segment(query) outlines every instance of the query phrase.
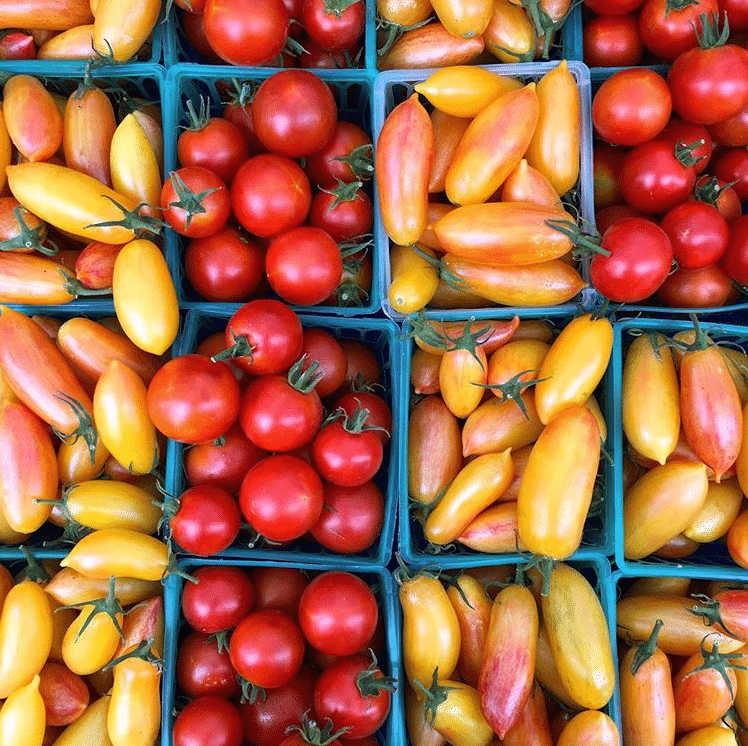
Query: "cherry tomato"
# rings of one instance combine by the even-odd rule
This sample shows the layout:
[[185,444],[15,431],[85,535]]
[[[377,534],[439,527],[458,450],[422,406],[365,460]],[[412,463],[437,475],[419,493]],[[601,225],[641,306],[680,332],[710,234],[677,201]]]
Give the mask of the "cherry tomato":
[[218,487],[206,485],[201,485],[187,489],[179,499],[179,507],[170,524],[173,537],[177,544],[191,554],[204,557],[223,551],[236,539],[241,525],[241,513],[235,499],[226,491]]
[[729,119],[716,123],[709,128],[710,133],[716,143],[730,147],[743,147],[748,145],[748,102],[739,112]]
[[90,694],[84,680],[79,676],[73,673],[65,666],[59,663],[48,661],[39,673],[39,692],[45,704],[47,726],[65,726],[77,720],[87,708],[90,700]]
[[[352,48],[361,36],[363,32],[365,23],[365,8],[363,0],[353,0],[343,11],[331,12],[327,9],[330,4],[327,0],[304,0],[302,14],[302,22],[308,36],[324,49],[331,52],[341,52]],[[338,4],[338,7],[345,7]]]
[[255,606],[256,610],[265,609],[277,609],[295,618],[297,614],[299,603],[304,590],[310,581],[303,571],[294,568],[274,567],[259,567],[254,570],[251,577],[255,590]]
[[201,567],[192,574],[198,583],[186,583],[182,595],[181,607],[185,618],[192,628],[206,634],[212,634],[235,627],[251,610],[254,602],[254,591],[250,579],[240,567]]
[[681,54],[698,45],[697,35],[702,33],[700,17],[703,13],[708,16],[718,12],[717,0],[697,0],[693,3],[676,6],[666,0],[645,0],[639,12],[639,24],[641,37],[648,50],[661,59],[672,62]]
[[315,388],[320,397],[324,398],[338,389],[344,382],[347,366],[347,362],[344,350],[338,341],[327,332],[321,329],[306,328],[303,335],[303,354],[307,356],[304,362],[304,369],[308,368],[315,360],[318,364],[317,372],[323,374]]
[[657,292],[664,305],[685,308],[703,308],[718,307],[724,305],[733,298],[736,292],[729,277],[719,263],[708,267],[693,270],[678,269],[667,277]]
[[627,205],[609,205],[601,210],[597,211],[595,217],[597,230],[603,236],[605,231],[612,225],[622,219],[628,217],[644,217],[640,212]]
[[584,5],[598,15],[609,14],[620,14],[629,13],[635,10],[641,5],[643,0],[584,0]]
[[715,264],[721,257],[727,248],[730,232],[727,222],[715,207],[702,202],[684,202],[673,208],[662,218],[661,226],[670,239],[673,249],[674,257],[682,269],[700,269]]
[[225,183],[213,172],[203,167],[185,167],[173,172],[164,184],[161,193],[161,207],[165,221],[178,233],[192,238],[208,236],[223,227],[229,217],[231,206],[228,190]]
[[716,162],[714,172],[717,177],[721,180],[732,184],[732,188],[740,199],[744,200],[748,199],[748,152],[744,147],[730,149],[724,153]]
[[243,162],[249,157],[249,145],[240,127],[224,118],[207,118],[194,115],[190,127],[182,132],[177,140],[178,158],[181,166],[200,166],[211,170],[225,182],[230,182]]
[[368,409],[367,426],[381,428],[373,431],[380,437],[384,446],[389,441],[392,428],[392,416],[390,408],[383,399],[370,391],[354,391],[340,397],[335,403],[335,408],[342,408],[348,417],[353,417],[358,408]]
[[748,216],[742,216],[730,223],[730,237],[726,251],[722,259],[722,265],[732,279],[744,285],[748,283]]
[[[371,232],[373,221],[373,208],[370,198],[360,187],[354,193],[352,199],[347,199],[337,204],[338,198],[336,194],[325,191],[318,192],[312,200],[309,216],[309,221],[311,225],[325,230],[332,238],[337,243],[348,241]],[[356,182],[343,188],[348,190],[361,182]]]
[[696,174],[701,174],[708,166],[713,152],[714,144],[708,129],[702,125],[693,124],[677,117],[673,117],[660,135],[659,139],[668,140],[675,145],[679,143],[692,146],[702,139],[704,144],[695,146],[691,152],[693,158],[697,162],[692,166]]
[[345,378],[346,382],[360,383],[380,383],[382,379],[382,373],[381,366],[375,354],[364,344],[354,339],[346,339],[339,341],[348,359],[346,374]]
[[347,184],[370,177],[374,171],[371,163],[372,149],[371,138],[357,125],[342,121],[337,123],[332,135],[323,148],[307,158],[305,169],[312,183],[323,189],[334,188],[339,180]]
[[193,700],[176,717],[173,727],[172,738],[174,746],[241,746],[244,736],[243,720],[236,706],[223,697],[209,695]]
[[748,4],[743,0],[718,0],[720,13],[726,13],[729,23],[730,28],[733,33],[743,33],[748,30]]
[[638,64],[642,56],[644,49],[636,16],[629,14],[595,16],[585,22],[583,31],[584,53],[584,60],[587,65],[597,67],[630,67]]
[[209,638],[206,634],[194,631],[180,642],[176,666],[177,680],[180,688],[188,697],[193,698],[209,695],[232,698],[239,694],[240,688],[227,650],[220,649],[217,640]]
[[595,201],[596,207],[610,205],[621,200],[621,192],[619,178],[626,152],[621,148],[601,143],[596,143],[593,160],[593,170]]

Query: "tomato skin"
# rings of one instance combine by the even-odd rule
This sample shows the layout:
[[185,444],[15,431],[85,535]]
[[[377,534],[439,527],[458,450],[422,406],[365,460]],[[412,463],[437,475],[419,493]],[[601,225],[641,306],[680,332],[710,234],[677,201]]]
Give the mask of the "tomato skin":
[[39,674],[40,678],[39,691],[45,704],[46,716],[46,725],[51,726],[66,726],[78,719],[88,706],[90,695],[87,686],[83,680],[60,663],[47,662]]
[[254,591],[250,579],[240,568],[230,567],[201,567],[192,574],[199,582],[185,587],[182,595],[181,608],[187,622],[195,630],[209,635],[224,630],[234,628],[252,609],[254,601]]
[[[165,220],[177,232],[190,238],[207,237],[224,226],[231,212],[231,203],[229,193],[225,183],[213,172],[203,167],[191,166],[178,169],[164,183],[161,193],[160,205]],[[196,195],[209,190],[214,190],[200,199],[201,212],[189,211],[179,206],[180,199],[175,188],[176,178],[181,179],[189,191]]]
[[320,228],[326,231],[336,243],[342,243],[371,232],[373,221],[373,208],[371,200],[365,191],[359,188],[352,200],[347,200],[333,207],[336,196],[327,192],[318,192],[312,200],[309,216],[309,221],[312,226]]
[[317,372],[323,375],[316,384],[315,389],[320,397],[325,398],[334,392],[342,385],[345,378],[347,363],[345,353],[339,342],[330,334],[322,329],[306,328],[303,334],[303,345],[302,354],[307,356],[303,367],[305,371],[314,362],[318,363]]
[[364,3],[359,0],[348,7],[339,15],[326,12],[324,0],[304,0],[302,14],[302,22],[307,34],[312,39],[324,49],[331,52],[342,52],[352,47],[363,33],[365,21]]
[[595,16],[584,23],[584,60],[589,66],[602,67],[630,67],[638,64],[642,56],[644,49],[636,17],[629,14]]
[[730,278],[742,284],[748,283],[748,217],[742,216],[730,223],[730,239],[725,253],[722,259],[722,265],[728,274]]
[[661,226],[670,239],[673,249],[674,258],[682,269],[701,269],[717,263],[727,249],[730,233],[727,222],[715,207],[706,203],[692,202],[683,202],[668,211],[661,221]]
[[19,687],[8,696],[0,710],[0,737],[7,746],[19,746],[27,744],[31,746],[42,746],[45,726],[45,709],[44,702],[39,692],[40,677],[36,674],[31,681],[24,685]]
[[117,256],[124,245],[110,244],[99,242],[91,242],[77,256],[74,267],[76,279],[86,287],[94,289],[108,288],[112,286],[114,266]]
[[742,147],[729,150],[721,156],[715,165],[715,175],[723,181],[732,183],[732,187],[741,200],[748,199],[748,152]]
[[434,21],[418,28],[407,31],[398,39],[389,51],[379,62],[379,70],[404,69],[423,69],[438,68],[456,65],[466,65],[472,62],[484,51],[485,45],[482,36],[475,36],[471,38],[459,38],[450,33],[441,23]]
[[330,423],[321,429],[312,442],[312,453],[314,464],[323,478],[339,486],[350,487],[358,486],[372,479],[379,469],[383,460],[383,444],[376,431],[366,430],[359,432],[349,432],[340,420]]
[[241,514],[237,504],[230,494],[217,487],[206,485],[202,485],[186,490],[179,498],[180,504],[177,512],[170,522],[173,537],[177,544],[190,553],[206,557],[224,550],[232,543],[238,534],[241,523]]
[[377,427],[382,429],[373,431],[380,439],[384,446],[389,441],[392,428],[392,415],[389,405],[380,397],[370,391],[354,391],[340,397],[335,403],[335,408],[342,408],[348,417],[353,417],[358,407],[368,410],[367,425],[371,427]]
[[240,128],[235,124],[226,119],[216,117],[209,119],[202,129],[187,129],[180,134],[177,143],[178,160],[182,166],[201,166],[213,171],[226,183],[230,183],[239,168],[249,158],[249,145]]
[[179,714],[175,720],[172,735],[174,746],[241,746],[244,734],[243,720],[236,706],[224,698],[210,695],[193,700]]
[[345,183],[351,183],[356,180],[356,175],[352,170],[349,164],[335,159],[349,156],[353,150],[369,145],[369,155],[371,155],[371,139],[360,126],[339,120],[336,125],[332,135],[323,148],[307,158],[305,170],[311,182],[323,189],[335,188],[338,178]]
[[176,665],[177,679],[180,689],[190,698],[212,695],[231,699],[239,694],[240,690],[228,651],[219,651],[217,640],[208,640],[208,635],[198,632],[192,632],[180,643]]
[[255,590],[255,606],[256,610],[267,609],[277,609],[294,618],[298,616],[298,608],[301,597],[309,582],[307,575],[302,571],[294,568],[280,567],[260,567],[254,569],[251,577]]
[[609,14],[620,14],[629,13],[635,10],[642,4],[643,0],[623,0],[619,2],[616,0],[584,0],[584,5],[598,15]]

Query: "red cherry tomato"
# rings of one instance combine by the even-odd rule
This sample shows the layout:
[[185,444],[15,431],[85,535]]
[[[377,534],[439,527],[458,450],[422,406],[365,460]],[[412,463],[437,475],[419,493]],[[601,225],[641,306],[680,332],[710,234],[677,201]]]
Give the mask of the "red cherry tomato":
[[639,29],[639,25],[636,16],[628,14],[594,16],[585,22],[583,31],[584,61],[589,67],[630,67],[638,64],[642,56],[644,49]]
[[[353,199],[343,201],[336,205],[337,195],[322,191],[316,194],[312,201],[309,216],[309,221],[311,225],[325,230],[335,242],[342,243],[362,236],[371,232],[373,223],[373,208],[370,198],[361,188],[354,192]],[[353,186],[361,182],[354,182]]]
[[628,205],[617,205],[610,205],[597,212],[595,217],[597,230],[602,236],[608,228],[616,222],[626,217],[644,217],[641,213]]
[[224,566],[214,567],[201,567],[192,574],[198,583],[187,582],[182,593],[182,611],[188,623],[194,629],[209,635],[225,630],[234,628],[251,610],[254,602],[254,592],[252,584],[245,572],[241,568]]
[[347,361],[345,353],[340,343],[329,333],[321,329],[309,328],[304,330],[302,355],[307,355],[303,366],[306,370],[315,360],[318,364],[317,372],[322,375],[316,386],[319,396],[323,398],[335,392],[344,382],[347,368]]
[[223,551],[236,539],[241,526],[242,516],[236,501],[227,491],[207,484],[187,489],[179,499],[179,508],[170,522],[173,537],[178,545],[191,554],[205,557]]
[[700,18],[702,14],[709,16],[718,11],[717,0],[694,0],[694,2],[677,7],[667,0],[645,0],[639,12],[639,22],[641,37],[647,49],[659,58],[671,62],[681,54],[699,45],[696,33],[702,34]]
[[179,645],[176,668],[178,684],[183,693],[192,699],[207,695],[215,695],[231,699],[239,694],[240,688],[227,650],[219,648],[218,641],[203,633],[192,631]]
[[658,291],[658,295],[664,305],[679,308],[705,308],[720,307],[732,301],[737,292],[733,286],[729,277],[719,263],[712,266],[694,270],[678,269],[667,277]]
[[331,12],[327,11],[328,0],[304,0],[302,15],[303,26],[309,37],[327,51],[335,53],[351,49],[363,34],[365,23],[365,6],[363,0],[354,0],[341,12]]
[[244,736],[243,720],[236,706],[224,698],[215,696],[204,696],[190,702],[176,717],[173,728],[172,739],[174,746],[241,746]]
[[255,591],[255,606],[256,610],[267,609],[276,609],[282,611],[292,617],[296,617],[301,596],[309,582],[308,577],[300,569],[281,567],[258,567],[252,573],[251,577]]
[[[374,171],[371,163],[372,149],[371,139],[360,126],[340,120],[336,125],[332,135],[322,149],[308,157],[305,168],[311,182],[324,189],[334,188],[339,180],[347,184],[370,177]],[[354,168],[350,167],[352,161]]]
[[698,269],[707,267],[719,261],[727,247],[730,231],[726,221],[715,207],[702,202],[691,201],[683,203],[673,208],[663,217],[661,226],[670,239],[673,249],[674,257],[682,269]]
[[714,144],[709,131],[706,127],[688,122],[674,116],[657,139],[669,140],[673,145],[680,144],[691,146],[703,140],[703,144],[694,148],[691,152],[693,158],[698,160],[693,167],[696,174],[701,174],[708,166],[713,152]]
[[164,183],[161,193],[161,207],[165,221],[177,232],[191,238],[208,236],[220,229],[226,223],[231,211],[231,204],[228,190],[224,181],[213,172],[203,167],[191,166],[175,170]]
[[748,215],[737,218],[730,224],[730,238],[727,249],[722,259],[722,265],[731,278],[742,285],[748,284]]
[[180,134],[177,142],[179,163],[183,166],[199,166],[211,170],[225,182],[229,183],[241,165],[249,156],[249,145],[241,129],[235,124],[223,118],[200,118],[195,115],[191,127]]
[[335,408],[342,408],[348,417],[352,418],[355,414],[357,409],[365,409],[369,412],[366,421],[367,427],[382,428],[374,430],[384,445],[389,441],[392,428],[392,414],[389,405],[379,396],[369,391],[353,391],[342,396],[335,403]]
[[722,181],[732,183],[732,188],[740,199],[744,200],[748,199],[748,151],[744,148],[732,148],[723,154],[716,162],[714,172],[717,177]]

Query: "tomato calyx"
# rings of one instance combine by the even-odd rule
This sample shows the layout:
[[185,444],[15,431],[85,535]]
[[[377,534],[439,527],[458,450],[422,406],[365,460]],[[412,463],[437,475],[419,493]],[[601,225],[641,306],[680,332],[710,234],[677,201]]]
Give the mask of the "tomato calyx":
[[737,183],[736,181],[729,182],[720,186],[719,181],[716,177],[711,176],[702,176],[697,180],[694,191],[694,196],[697,201],[704,202],[717,208],[719,198],[723,192]]
[[55,612],[64,609],[82,609],[86,607],[91,607],[91,612],[82,625],[75,638],[76,642],[96,616],[103,613],[109,616],[121,639],[124,643],[125,639],[123,631],[116,615],[124,615],[124,611],[116,596],[115,590],[116,584],[116,578],[112,576],[108,580],[107,594],[105,598],[99,599],[58,607]]
[[467,288],[467,283],[450,270],[447,267],[443,261],[423,251],[416,243],[408,247],[435,268],[439,274],[440,280],[455,290],[461,290]]
[[657,641],[661,630],[664,625],[663,620],[657,619],[650,636],[647,641],[638,646],[630,667],[632,675],[635,675],[641,667],[654,653],[657,647]]
[[348,156],[335,157],[333,160],[346,163],[354,175],[358,180],[366,180],[372,178],[374,170],[373,161],[373,144],[366,144],[353,149]]
[[605,249],[600,245],[599,241],[583,233],[581,229],[572,221],[561,219],[550,219],[545,221],[547,226],[567,236],[571,241],[575,247],[573,254],[574,259],[577,260],[593,255],[598,254],[608,258],[612,253]]
[[140,642],[136,647],[111,661],[100,670],[106,671],[129,659],[140,659],[155,666],[159,671],[163,670],[163,659],[153,652],[154,638],[149,638]]
[[24,556],[26,566],[18,575],[15,579],[17,583],[25,581],[35,582],[43,585],[47,583],[51,580],[51,576],[39,561],[33,555],[27,546],[21,544],[20,549]]
[[416,677],[413,682],[415,686],[425,697],[423,705],[426,721],[433,725],[438,708],[448,699],[448,692],[455,690],[457,687],[446,687],[438,685],[438,665],[433,672],[431,686],[427,689]]
[[421,341],[426,345],[449,352],[460,350],[467,350],[476,360],[480,362],[477,352],[479,346],[491,332],[490,327],[486,326],[475,332],[471,332],[471,324],[469,320],[464,323],[459,337],[451,337],[446,332],[442,334],[427,320],[424,314],[420,313],[411,323],[412,329],[407,335]]
[[266,693],[264,688],[256,686],[237,673],[237,681],[239,682],[241,689],[241,698],[240,700],[242,704],[247,703],[252,704],[265,702],[266,697]]
[[377,50],[377,55],[382,56],[386,55],[401,35],[408,31],[414,30],[423,26],[429,23],[433,20],[433,16],[411,26],[404,26],[389,21],[383,18],[377,12],[376,23],[377,31],[384,30],[387,35],[384,42]]
[[719,28],[719,14],[713,11],[711,14],[701,14],[699,18],[702,28],[699,34],[694,25],[694,32],[701,49],[712,49],[723,46],[727,43],[730,34],[727,13],[725,13],[724,24],[722,31]]
[[710,670],[714,670],[718,672],[725,682],[731,695],[734,697],[734,692],[731,680],[728,674],[728,669],[739,670],[748,670],[748,667],[735,664],[731,659],[740,658],[744,658],[745,654],[735,653],[724,654],[719,652],[719,644],[716,640],[711,651],[707,651],[704,645],[704,641],[710,636],[706,635],[702,640],[700,644],[700,651],[703,661],[701,665],[696,667],[685,676],[684,680],[696,674],[701,671]]
[[289,370],[287,376],[287,382],[292,388],[301,393],[306,394],[311,392],[322,378],[324,374],[319,370],[319,364],[317,360],[312,361],[308,368],[304,369],[304,364],[308,357],[305,353]]
[[370,431],[377,431],[388,432],[381,426],[366,424],[371,410],[364,407],[358,402],[357,407],[353,415],[349,416],[343,408],[339,407],[330,414],[325,421],[322,426],[323,427],[340,419],[343,419],[342,426],[346,433],[355,435]]
[[705,144],[705,140],[703,138],[689,145],[681,142],[676,142],[673,152],[676,159],[680,163],[685,167],[693,167],[707,157],[703,155],[698,157],[694,156],[694,151]]
[[252,102],[257,85],[247,81],[240,83],[236,78],[232,78],[233,90],[229,90],[228,93],[230,99],[228,105],[242,108],[247,104]]
[[668,18],[672,11],[682,11],[689,7],[699,4],[699,0],[666,0],[665,9],[665,18]]
[[739,637],[727,627],[721,616],[721,612],[720,601],[701,594],[699,594],[694,597],[701,602],[688,610],[689,613],[702,618],[707,626],[713,626],[717,624],[729,634],[734,637]]
[[234,341],[233,345],[214,355],[210,358],[212,362],[219,362],[226,359],[234,359],[243,357],[248,358],[250,362],[254,362],[253,353],[254,348],[249,341],[246,335],[237,335],[232,330],[232,337]]
[[90,414],[79,401],[65,393],[57,393],[55,396],[70,407],[78,419],[78,427],[71,433],[63,433],[53,428],[53,432],[64,442],[69,443],[75,443],[81,436],[88,447],[89,455],[91,464],[95,464],[95,455],[98,438],[92,418]]
[[396,690],[396,680],[392,677],[384,676],[378,665],[378,661],[373,649],[369,648],[372,661],[369,667],[359,673],[356,677],[356,685],[362,698],[366,699],[379,696],[380,692],[384,691],[393,692]]
[[169,207],[180,209],[185,213],[185,230],[189,230],[191,223],[193,217],[200,214],[205,214],[207,211],[203,204],[203,200],[211,194],[221,189],[221,187],[212,187],[201,192],[194,192],[187,186],[182,178],[177,172],[170,173],[170,179],[173,188],[178,198],[176,201],[168,203]]
[[198,132],[204,130],[210,120],[210,113],[206,99],[202,96],[200,96],[199,112],[195,110],[192,100],[187,100],[186,107],[189,120],[189,125],[184,128],[188,131]]
[[14,210],[14,214],[19,227],[19,232],[14,236],[0,242],[0,251],[33,250],[52,257],[58,253],[59,248],[53,241],[49,240],[50,246],[46,246],[48,231],[46,223],[42,222],[36,227],[32,228],[24,219],[24,214],[29,212],[24,208],[18,205]]
[[339,307],[363,307],[364,303],[369,300],[369,294],[360,286],[353,282],[346,282],[338,286],[333,293],[333,296],[336,300]]
[[229,630],[223,630],[209,635],[206,642],[215,642],[219,653],[228,652],[229,650]]
[[111,288],[94,289],[88,287],[83,284],[67,270],[63,267],[59,267],[58,270],[65,279],[64,290],[70,295],[76,298],[83,296],[94,296],[111,295],[112,291]]
[[530,373],[537,373],[540,369],[528,369],[517,374],[505,382],[500,384],[474,384],[483,388],[501,392],[503,400],[509,400],[514,401],[526,419],[530,420],[522,394],[523,392],[530,387],[540,382],[548,380],[549,378],[520,381],[521,377]]
[[285,733],[289,735],[295,732],[300,733],[303,741],[311,746],[328,746],[346,735],[351,730],[350,727],[345,727],[333,732],[333,722],[327,717],[322,728],[314,720],[309,717],[310,709],[303,713],[301,725],[291,725],[286,729]]
[[330,212],[343,203],[355,200],[356,196],[363,185],[361,181],[357,181],[347,184],[339,178],[337,178],[337,187],[334,189],[322,189],[321,191],[335,197],[334,201],[327,207],[327,212]]
[[528,561],[524,565],[522,569],[526,573],[532,569],[536,569],[541,575],[542,580],[541,591],[541,596],[548,596],[550,589],[550,577],[556,561],[549,557],[529,555]]
[[361,0],[325,0],[324,9],[325,14],[334,16],[339,19],[342,15],[344,11]]
[[134,209],[130,211],[123,205],[108,195],[101,195],[111,202],[121,211],[123,215],[122,219],[114,221],[106,221],[85,226],[86,229],[90,228],[121,227],[133,231],[137,237],[146,234],[160,235],[161,229],[166,225],[163,221],[139,213],[143,208],[149,206],[145,203],[139,203]]
[[556,19],[552,17],[543,9],[541,4],[542,0],[522,0],[521,5],[525,10],[533,26],[536,39],[543,39],[543,47],[540,56],[543,59],[548,59],[555,32],[563,26],[572,10],[573,4],[570,7],[563,15]]

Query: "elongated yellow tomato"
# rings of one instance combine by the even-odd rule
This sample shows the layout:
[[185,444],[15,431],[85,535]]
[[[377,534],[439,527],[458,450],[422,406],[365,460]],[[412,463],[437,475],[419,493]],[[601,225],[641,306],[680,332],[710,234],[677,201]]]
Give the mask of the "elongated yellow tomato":
[[430,0],[377,0],[376,4],[379,15],[386,21],[390,23],[405,27],[414,26],[425,20],[432,14],[433,10]]
[[[512,340],[495,351],[489,359],[488,366],[487,383],[492,386],[503,385],[515,378],[519,382],[532,381],[536,379],[544,358],[551,346],[542,341],[532,339]],[[493,393],[500,399],[505,398],[502,388],[492,388]]]
[[399,597],[403,615],[403,662],[406,675],[412,686],[416,679],[427,686],[431,681],[435,670],[444,671],[446,676],[451,676],[457,665],[461,644],[461,634],[458,619],[446,591],[438,579],[425,575],[417,575],[402,581],[399,591]]
[[433,250],[427,248],[410,246],[397,246],[393,245],[390,252],[391,282],[388,296],[390,303],[395,310],[405,315],[411,314],[421,310],[429,303],[438,286],[439,280],[439,274],[435,266],[422,256],[418,250],[431,257],[435,256]]
[[[735,463],[736,475],[742,491],[745,495],[748,490],[748,432],[742,438],[740,450]],[[748,403],[743,407],[743,416],[744,422],[748,423]]]
[[606,714],[595,710],[587,710],[573,717],[565,727],[558,741],[556,746],[620,746],[620,736],[615,722]]
[[708,481],[704,464],[675,459],[662,466],[657,466],[642,476],[632,487],[624,498],[624,553],[628,559],[640,559],[647,556],[684,531],[702,510],[707,497]]
[[460,142],[446,177],[445,187],[448,198],[453,204],[470,205],[485,202],[495,193],[520,162],[533,136],[538,119],[539,105],[534,82],[525,87],[506,93],[482,110],[470,124]]
[[22,543],[30,535],[15,531],[11,528],[0,510],[0,543],[10,545],[17,545]]
[[53,629],[52,636],[52,643],[48,660],[61,663],[63,662],[63,657],[62,650],[64,637],[68,629],[76,619],[78,615],[78,609],[64,608],[52,597],[48,596],[49,601],[52,612]]
[[486,720],[482,712],[479,694],[475,688],[463,683],[439,678],[437,684],[437,688],[442,688],[443,696],[437,696],[434,700],[432,727],[445,738],[453,746],[487,746],[494,740],[494,732]]
[[630,444],[642,455],[661,464],[665,463],[676,447],[680,431],[679,383],[671,350],[665,346],[655,350],[654,345],[666,342],[663,336],[657,335],[653,338],[648,335],[641,335],[633,340],[627,352],[623,370],[622,393],[622,418],[624,432]]
[[447,593],[457,616],[461,633],[461,647],[457,668],[463,681],[472,686],[477,686],[492,609],[492,604],[486,594],[482,582],[464,572],[456,579],[455,584],[448,587]]
[[596,397],[593,394],[587,401],[584,406],[592,413],[596,420],[599,428],[601,441],[604,443],[607,439],[607,424]]
[[436,109],[456,117],[473,118],[495,100],[508,92],[520,89],[524,86],[520,80],[496,74],[480,67],[463,65],[441,68],[433,73],[425,80],[413,86],[416,91],[426,97]]
[[527,62],[532,61],[535,57],[535,32],[533,26],[524,9],[510,0],[494,0],[491,17],[483,37],[487,50],[502,62],[508,63]]
[[132,474],[147,474],[158,464],[159,452],[155,427],[149,417],[146,403],[147,391],[146,385],[137,373],[118,360],[113,359],[97,383],[93,398],[94,416],[100,437],[110,454]]
[[0,107],[0,195],[4,192],[7,182],[6,167],[10,165],[12,161],[12,156],[13,148],[11,139],[7,129],[4,116]]
[[615,686],[615,672],[606,618],[599,600],[589,583],[578,571],[563,563],[558,563],[551,572],[548,596],[541,596],[542,613],[550,644],[563,686],[575,701],[587,709],[599,709],[609,701]]
[[[672,595],[683,596],[687,595],[691,582],[690,578],[664,576],[662,577],[645,577],[637,579],[628,589],[624,595],[629,596],[660,595]],[[715,595],[717,591],[712,591],[710,588],[707,595]]]
[[536,659],[535,676],[539,684],[556,699],[571,710],[582,710],[582,706],[575,702],[566,690],[561,680],[553,655],[545,626],[541,624],[538,631],[538,638],[536,648]]
[[518,517],[519,535],[526,547],[533,553],[559,559],[571,556],[579,547],[591,501],[599,463],[600,449],[600,432],[594,415],[585,407],[573,407],[562,412],[547,425],[533,447],[519,488],[518,499]]
[[53,59],[58,60],[65,59],[69,60],[73,59],[86,60],[96,55],[93,46],[93,24],[87,24],[69,29],[52,37],[37,49],[37,59]]
[[[28,684],[44,665],[51,649],[52,639],[52,611],[46,595],[41,586],[31,581],[25,581],[11,588],[6,597],[0,617],[0,699],[4,699],[21,686]],[[33,645],[28,644],[33,639]]]
[[580,164],[581,120],[581,101],[578,86],[566,63],[563,59],[559,65],[547,73],[538,83],[537,88],[540,110],[538,123],[533,137],[526,154],[528,163],[542,173],[551,183],[559,195],[563,195],[575,185],[579,176]]
[[466,324],[466,333],[460,341],[452,342],[453,346],[443,355],[439,370],[439,385],[443,400],[452,413],[459,418],[464,419],[474,412],[480,403],[484,390],[482,386],[486,381],[487,356],[483,348],[474,344],[474,339],[465,341],[468,328]]
[[[121,221],[124,217],[123,211],[110,200],[115,201],[129,211],[135,210],[137,203],[105,186],[92,177],[69,168],[49,163],[26,163],[6,168],[9,186],[13,195],[20,204],[54,227],[92,241],[123,245],[134,238],[134,230],[120,226],[96,226],[107,221]],[[148,279],[140,276],[141,281]]]
[[[447,114],[435,108],[431,114],[434,139],[433,156],[430,167],[428,188],[429,194],[444,192],[447,174],[462,137],[470,124],[471,120]],[[421,240],[422,245],[432,244],[430,225],[434,220],[435,203],[429,203],[429,225]],[[436,208],[441,210],[437,216],[443,215],[444,208]],[[445,206],[449,209],[450,205]],[[437,248],[434,244],[433,248]]]
[[418,697],[412,687],[407,686],[405,697],[405,714],[406,726],[409,742],[414,746],[442,746],[446,745],[446,739],[437,731],[432,726],[424,710],[423,703]]
[[45,704],[39,692],[40,677],[36,674],[30,682],[14,691],[7,699],[0,710],[0,742],[5,746],[41,746],[44,739],[46,720]]
[[513,477],[513,468],[510,450],[500,453],[486,454],[475,459],[466,465],[455,478],[435,508],[430,512],[425,525],[424,534],[428,540],[435,544],[447,544],[456,539],[478,514],[495,502],[508,487]]
[[101,474],[110,455],[97,433],[93,462],[92,463],[90,450],[87,443],[81,438],[71,442],[61,444],[57,453],[57,460],[60,484],[83,482],[94,479]]
[[159,688],[161,675],[159,669],[151,663],[137,658],[131,658],[118,663],[114,668],[114,681],[109,709],[107,715],[107,731],[113,746],[153,746],[159,733],[160,723],[160,703]]
[[111,697],[105,693],[100,699],[94,700],[78,719],[68,726],[51,746],[80,746],[84,744],[88,746],[112,746],[107,730],[107,716]]
[[159,0],[131,0],[125,3],[114,0],[99,0],[94,21],[93,40],[95,49],[102,55],[110,54],[116,62],[125,62],[136,54],[153,30],[161,7]]
[[736,734],[731,729],[718,725],[712,725],[697,729],[683,736],[676,742],[676,746],[737,746]]
[[139,239],[125,245],[117,256],[114,267],[112,290],[117,317],[129,339],[141,349],[156,355],[162,355],[175,340],[179,327],[179,308],[174,284],[162,252],[152,241]]
[[560,412],[571,406],[584,404],[600,382],[608,365],[613,343],[613,332],[611,322],[604,317],[596,318],[589,313],[576,318],[565,327],[554,342],[545,358],[538,376],[540,380],[535,389],[536,404],[541,421],[547,424]]
[[[109,580],[89,578],[70,568],[64,568],[56,573],[45,589],[48,595],[57,600],[62,605],[76,605],[103,598],[107,595]],[[139,603],[161,593],[160,581],[146,581],[125,577],[121,577],[116,579],[115,588],[115,596],[122,606],[128,606]]]
[[66,631],[62,645],[62,654],[65,665],[73,672],[79,675],[88,675],[99,670],[112,660],[120,642],[120,636],[117,624],[121,627],[123,617],[121,613],[115,614],[116,624],[109,614],[102,612],[96,613],[95,605],[84,605],[76,619]]
[[507,178],[502,187],[501,194],[502,201],[524,201],[558,208],[561,204],[559,196],[551,183],[541,172],[529,165],[527,161],[523,158]]
[[126,529],[102,529],[91,533],[81,539],[61,562],[61,567],[69,567],[88,577],[96,579],[107,579],[112,576],[154,581],[160,580],[166,571],[168,564],[168,553],[167,546],[159,540],[141,533]]
[[482,511],[462,532],[455,540],[461,544],[477,551],[494,554],[499,554],[527,550],[518,535],[517,505],[516,500],[504,501],[508,490],[503,493],[498,503]]
[[730,527],[738,516],[742,506],[743,494],[735,478],[718,483],[709,482],[706,499],[700,512],[683,531],[683,535],[692,540],[704,543],[715,541],[726,535]]
[[491,19],[492,0],[431,0],[432,5],[439,19],[450,34],[461,38],[471,38],[482,35]]

